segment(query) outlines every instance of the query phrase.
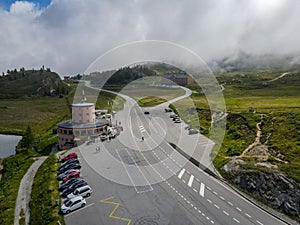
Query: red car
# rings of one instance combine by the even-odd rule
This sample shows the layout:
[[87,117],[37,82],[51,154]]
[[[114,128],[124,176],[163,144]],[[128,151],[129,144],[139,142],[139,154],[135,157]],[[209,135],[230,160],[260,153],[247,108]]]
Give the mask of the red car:
[[78,172],[73,172],[71,173],[65,177],[63,178],[63,182],[65,182],[72,178],[79,178],[80,177],[80,173]]
[[79,156],[74,152],[72,153],[71,153],[61,159],[61,162],[64,162],[70,159],[76,158]]
[[175,121],[181,118],[178,116],[174,116],[172,120]]

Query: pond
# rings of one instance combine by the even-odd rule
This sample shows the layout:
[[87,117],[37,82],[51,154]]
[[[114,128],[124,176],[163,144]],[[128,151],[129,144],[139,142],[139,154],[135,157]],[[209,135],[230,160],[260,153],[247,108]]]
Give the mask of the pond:
[[4,158],[13,155],[15,155],[15,149],[18,143],[22,138],[22,136],[10,135],[4,135],[0,134],[0,158]]

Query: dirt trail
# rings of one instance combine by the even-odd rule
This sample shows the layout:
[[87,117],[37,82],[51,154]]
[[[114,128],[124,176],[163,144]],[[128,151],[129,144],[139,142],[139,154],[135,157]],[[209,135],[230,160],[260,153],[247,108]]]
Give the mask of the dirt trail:
[[25,219],[25,224],[28,225],[29,223],[30,212],[29,208],[29,204],[31,193],[32,186],[34,177],[37,171],[40,166],[45,160],[48,157],[40,157],[36,159],[36,160],[30,167],[22,179],[20,184],[17,198],[16,203],[14,217],[14,225],[19,225],[19,220],[21,217],[20,213],[23,211],[22,214],[24,213]]
[[261,126],[263,118],[263,116],[265,115],[261,114],[261,120],[260,122],[256,124],[257,131],[255,141],[247,147],[239,157],[243,157],[252,149],[256,146],[261,145],[261,141],[260,140],[262,132],[261,130]]

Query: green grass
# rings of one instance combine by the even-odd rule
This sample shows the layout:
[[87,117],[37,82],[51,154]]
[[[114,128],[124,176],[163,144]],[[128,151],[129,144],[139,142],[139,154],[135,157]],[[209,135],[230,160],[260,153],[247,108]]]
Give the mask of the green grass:
[[50,155],[39,168],[35,177],[32,189],[31,199],[29,204],[30,206],[30,224],[35,225],[42,225],[57,224],[57,220],[61,222],[61,224],[65,224],[63,216],[59,215],[59,211],[61,203],[57,207],[55,200],[60,198],[58,188],[58,182],[56,178],[57,169],[59,166],[57,159],[54,155]]
[[28,169],[34,161],[32,158],[35,154],[31,152],[26,153],[21,153],[15,156],[13,156],[3,159],[2,166],[3,164],[2,177],[0,184],[0,224],[5,225],[10,225],[14,223],[14,215],[15,205],[17,197],[19,187],[21,180]]
[[144,107],[150,107],[158,105],[163,103],[167,101],[167,100],[160,97],[153,96],[149,96],[149,97],[142,98],[137,101],[139,105],[139,106]]

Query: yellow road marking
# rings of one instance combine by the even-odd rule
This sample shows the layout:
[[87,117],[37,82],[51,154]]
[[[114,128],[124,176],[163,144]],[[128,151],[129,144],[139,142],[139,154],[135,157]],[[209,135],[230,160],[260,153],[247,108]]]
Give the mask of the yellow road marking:
[[120,204],[116,202],[112,202],[108,200],[114,199],[114,196],[113,196],[102,200],[99,201],[101,202],[115,205],[115,207],[112,211],[109,216],[109,218],[116,219],[124,221],[125,221],[129,222],[126,224],[129,225],[131,224],[131,220],[130,219],[116,216],[113,215],[118,208]]

